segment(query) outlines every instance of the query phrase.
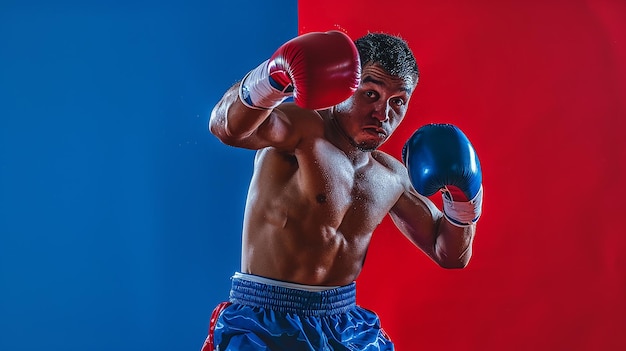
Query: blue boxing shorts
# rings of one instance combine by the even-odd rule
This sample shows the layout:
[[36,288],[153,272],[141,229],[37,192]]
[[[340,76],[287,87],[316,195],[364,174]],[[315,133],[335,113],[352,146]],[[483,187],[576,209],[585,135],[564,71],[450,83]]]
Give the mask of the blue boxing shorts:
[[348,285],[334,288],[301,285],[278,281],[247,274],[237,273],[233,276],[229,302],[222,303],[213,311],[208,336],[201,351],[248,351],[277,350],[319,351],[358,350],[363,351],[394,350],[394,346],[381,327],[378,316],[373,312],[356,305],[356,284],[352,283]]

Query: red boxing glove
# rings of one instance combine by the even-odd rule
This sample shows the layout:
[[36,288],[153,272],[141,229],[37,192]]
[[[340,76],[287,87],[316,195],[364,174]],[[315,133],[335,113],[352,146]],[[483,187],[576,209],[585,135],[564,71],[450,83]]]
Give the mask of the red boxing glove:
[[315,32],[302,35],[291,40],[280,47],[270,58],[244,77],[239,92],[241,100],[249,107],[260,109],[270,109],[276,107],[289,96],[293,96],[296,104],[301,107],[309,109],[324,109],[335,105],[349,98],[356,90],[360,82],[361,67],[358,52],[354,43],[346,34],[338,31],[331,31],[323,33]]

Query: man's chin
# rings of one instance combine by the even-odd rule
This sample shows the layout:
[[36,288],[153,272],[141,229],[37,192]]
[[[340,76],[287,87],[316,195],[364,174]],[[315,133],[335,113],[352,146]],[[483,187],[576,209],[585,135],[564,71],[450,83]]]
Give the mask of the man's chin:
[[365,152],[372,152],[376,150],[382,143],[383,142],[362,142],[356,145],[356,146],[360,151]]

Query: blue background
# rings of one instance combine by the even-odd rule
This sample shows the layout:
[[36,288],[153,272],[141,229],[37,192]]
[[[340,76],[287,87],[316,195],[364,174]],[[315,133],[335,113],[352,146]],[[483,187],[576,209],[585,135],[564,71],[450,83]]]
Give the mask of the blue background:
[[228,297],[229,277],[239,268],[241,220],[254,153],[225,146],[207,132],[209,112],[225,90],[273,52],[276,47],[297,34],[297,2],[286,0],[256,1],[145,1],[57,2],[1,0],[0,15],[0,350],[199,350],[205,338],[210,314],[215,305]]

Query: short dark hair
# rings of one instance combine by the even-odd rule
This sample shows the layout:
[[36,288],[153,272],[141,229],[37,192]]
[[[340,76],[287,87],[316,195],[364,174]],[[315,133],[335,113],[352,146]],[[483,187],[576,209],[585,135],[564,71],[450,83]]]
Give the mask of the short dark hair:
[[363,67],[369,64],[377,64],[390,74],[405,79],[410,77],[414,84],[417,84],[419,77],[419,70],[414,56],[406,41],[401,37],[383,33],[369,33],[364,36],[357,39],[355,43],[358,50],[361,62],[361,66]]

